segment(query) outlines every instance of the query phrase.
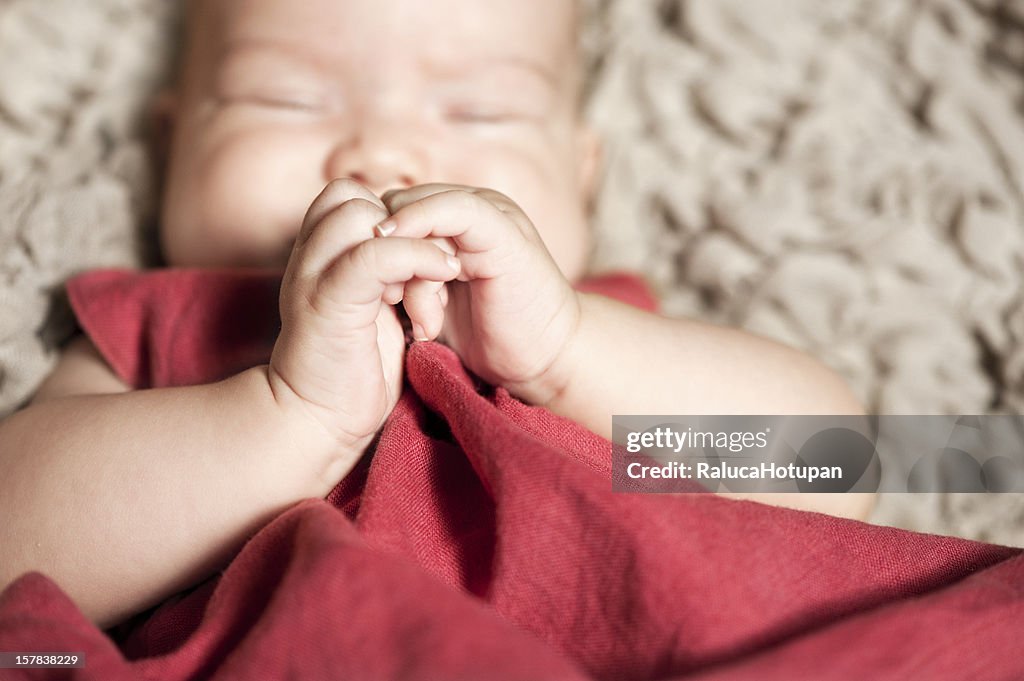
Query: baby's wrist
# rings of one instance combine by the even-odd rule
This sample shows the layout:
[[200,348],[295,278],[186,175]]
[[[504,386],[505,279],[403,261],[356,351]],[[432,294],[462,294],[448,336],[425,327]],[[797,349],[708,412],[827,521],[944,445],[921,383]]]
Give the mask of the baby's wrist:
[[616,315],[616,306],[622,305],[598,294],[577,292],[579,315],[575,330],[553,369],[545,401],[540,404],[553,413],[576,422],[604,437],[610,437],[610,432],[605,431],[610,420],[606,415],[613,404],[621,402],[612,393],[621,382],[623,369],[614,357],[622,338],[623,320]]
[[580,345],[579,337],[584,326],[583,320],[586,294],[573,291],[573,304],[572,315],[565,341],[553,360],[544,372],[531,381],[508,388],[510,392],[528,403],[557,411],[557,406],[569,389],[578,364],[577,357]]
[[262,369],[282,423],[282,429],[290,436],[290,452],[301,452],[300,457],[313,465],[312,472],[317,477],[317,485],[323,490],[321,496],[325,495],[342,479],[364,452],[373,437],[354,439],[334,432],[315,414],[308,402],[298,395],[272,365],[263,365]]

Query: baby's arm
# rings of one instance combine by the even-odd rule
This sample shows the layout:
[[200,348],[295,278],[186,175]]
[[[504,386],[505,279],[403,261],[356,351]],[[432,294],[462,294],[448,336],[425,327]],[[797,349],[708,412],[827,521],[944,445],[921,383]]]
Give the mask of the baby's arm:
[[[735,415],[740,414],[862,414],[860,406],[840,379],[823,365],[796,351],[751,334],[692,321],[664,318],[597,295],[577,294],[562,275],[526,214],[508,197],[491,189],[436,184],[389,192],[382,197],[393,215],[377,229],[381,235],[451,239],[464,266],[458,281],[447,285],[451,302],[444,314],[444,338],[476,374],[530,403],[543,405],[610,439],[613,414]],[[727,495],[865,519],[873,502],[873,495],[835,494]]]
[[72,597],[87,616],[104,628],[198,581],[222,566],[250,535],[286,507],[305,498],[327,495],[334,481],[328,471],[332,447],[320,431],[308,427],[308,417],[277,401],[263,365],[220,382],[207,385],[131,392],[104,364],[88,339],[72,342],[30,406],[0,422],[0,589],[25,571],[38,570],[50,576]]
[[860,415],[864,411],[843,381],[832,371],[808,355],[748,332],[691,320],[662,317],[598,295],[580,294],[580,317],[575,335],[549,376],[546,402],[555,410],[568,415],[600,434],[611,435],[611,414],[794,414]]
[[[694,321],[651,314],[598,295],[579,294],[580,313],[577,329],[561,358],[548,374],[546,387],[538,390],[548,409],[582,423],[595,432],[611,438],[612,414],[689,414],[862,415],[863,409],[842,380],[831,370],[803,353],[747,332]],[[867,518],[874,503],[874,494],[726,494],[730,496],[861,519]]]
[[[0,424],[0,589],[27,570],[40,570],[55,579],[93,620],[106,627],[196,582],[223,565],[250,535],[288,506],[306,498],[326,496],[365,450],[399,398],[404,340],[402,328],[389,302],[409,281],[444,282],[458,275],[457,263],[435,245],[422,239],[373,240],[373,226],[388,214],[378,198],[359,184],[342,179],[329,184],[309,209],[282,281],[280,304],[282,327],[269,363],[209,385],[104,394],[80,394],[125,390],[87,343],[75,343],[35,403]],[[413,308],[428,311],[441,308],[441,301],[433,293]]]

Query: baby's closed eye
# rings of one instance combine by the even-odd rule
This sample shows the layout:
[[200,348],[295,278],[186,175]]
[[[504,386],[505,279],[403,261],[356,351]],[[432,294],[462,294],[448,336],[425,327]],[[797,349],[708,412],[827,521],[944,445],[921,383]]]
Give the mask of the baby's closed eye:
[[337,109],[340,104],[340,92],[324,73],[301,60],[289,58],[275,50],[244,49],[231,53],[217,69],[215,83],[215,96],[222,105],[257,107],[308,112],[324,112]]
[[478,123],[488,123],[492,124],[531,120],[539,117],[509,102],[477,101],[468,101],[464,102],[456,101],[446,107],[445,112],[446,119],[452,122],[469,124]]
[[537,87],[529,82],[520,82],[501,73],[490,73],[483,71],[479,75],[475,74],[451,81],[442,81],[434,86],[446,120],[458,123],[538,122],[546,119],[551,112],[552,98],[543,87]]

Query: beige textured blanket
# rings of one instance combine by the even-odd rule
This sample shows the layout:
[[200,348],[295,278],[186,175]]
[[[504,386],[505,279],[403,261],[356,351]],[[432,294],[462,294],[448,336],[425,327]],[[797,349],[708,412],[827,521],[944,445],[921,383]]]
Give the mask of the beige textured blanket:
[[[595,268],[626,266],[643,271],[658,285],[668,311],[743,326],[810,351],[844,374],[870,409],[882,413],[1020,413],[1024,399],[1024,0],[595,0],[585,35],[592,69],[589,115],[608,139],[607,173],[593,224],[602,237]],[[59,290],[64,279],[87,268],[116,265],[144,266],[151,261],[157,189],[147,148],[146,100],[167,75],[176,44],[178,3],[166,0],[0,0],[0,416],[25,401],[50,369],[73,326]],[[879,504],[876,521],[1024,546],[1024,503],[1018,495],[893,495]]]

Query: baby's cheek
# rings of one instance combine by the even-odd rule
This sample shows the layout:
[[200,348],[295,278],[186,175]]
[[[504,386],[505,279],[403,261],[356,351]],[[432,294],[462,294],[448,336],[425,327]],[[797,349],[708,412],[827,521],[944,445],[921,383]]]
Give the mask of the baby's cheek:
[[285,244],[289,246],[298,230],[306,210],[321,188],[322,151],[316,140],[291,133],[269,131],[251,131],[226,138],[211,150],[196,177],[202,222],[207,237],[218,242],[221,248],[233,248],[248,258],[274,258]]
[[319,190],[320,167],[322,155],[316,142],[293,134],[269,131],[263,132],[253,131],[226,139],[211,155],[208,166],[208,199],[212,205],[222,206],[224,214],[209,216],[223,222],[300,221],[306,209]]

